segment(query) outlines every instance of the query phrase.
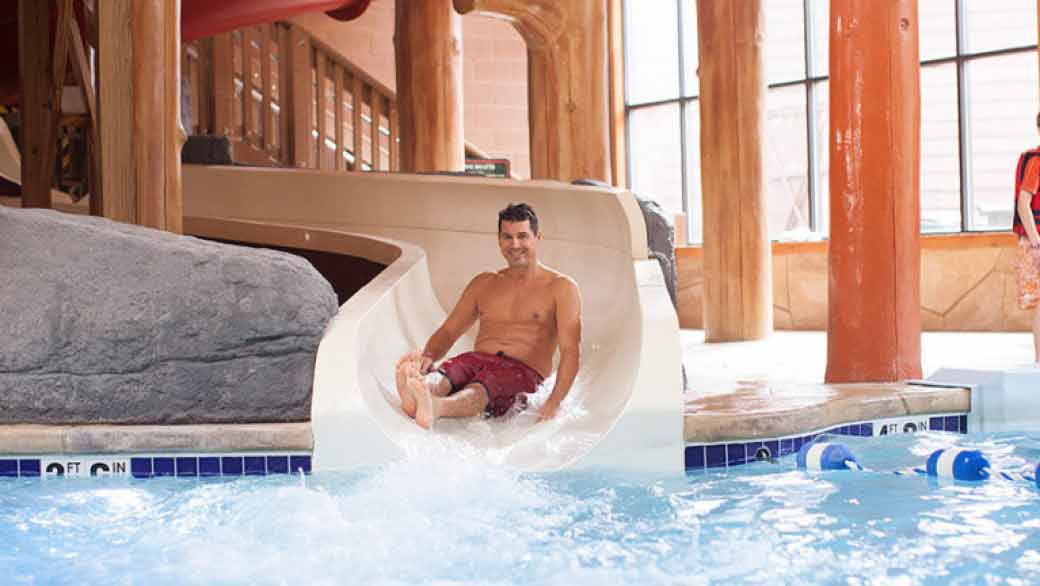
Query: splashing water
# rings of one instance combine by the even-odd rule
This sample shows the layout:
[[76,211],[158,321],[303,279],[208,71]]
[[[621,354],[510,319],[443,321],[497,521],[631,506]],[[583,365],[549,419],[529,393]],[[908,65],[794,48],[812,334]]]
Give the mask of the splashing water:
[[898,477],[882,470],[914,465],[933,448],[956,444],[984,449],[998,468],[1024,470],[1040,459],[1040,436],[1014,435],[975,437],[933,433],[883,438],[841,438],[874,472],[805,473],[788,458],[718,473],[681,477],[634,477],[597,469],[531,475],[489,465],[479,455],[433,436],[409,446],[406,459],[378,468],[300,478],[290,476],[235,479],[72,479],[0,481],[0,565],[7,584],[639,584],[685,585],[734,584],[1028,584],[1040,568],[1040,491],[1028,484],[999,481],[939,484],[922,477]]

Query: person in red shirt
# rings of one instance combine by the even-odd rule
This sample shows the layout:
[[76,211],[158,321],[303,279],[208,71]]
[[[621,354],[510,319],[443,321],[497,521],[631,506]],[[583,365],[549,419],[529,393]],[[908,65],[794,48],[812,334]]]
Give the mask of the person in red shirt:
[[[1015,260],[1018,290],[1018,302],[1020,309],[1034,309],[1032,328],[1034,342],[1034,362],[1040,366],[1040,311],[1034,311],[1040,301],[1040,235],[1037,228],[1037,220],[1040,216],[1040,147],[1025,151],[1020,155],[1015,174],[1015,211],[1012,230],[1018,235],[1018,252]],[[1040,133],[1040,113],[1035,122]]]

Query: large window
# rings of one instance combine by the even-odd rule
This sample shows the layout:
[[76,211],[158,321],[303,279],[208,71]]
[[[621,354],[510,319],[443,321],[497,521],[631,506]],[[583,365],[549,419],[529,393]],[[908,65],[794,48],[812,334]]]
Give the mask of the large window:
[[[1017,153],[1039,143],[1034,122],[1040,97],[1036,46],[1037,8],[1035,0],[919,0],[921,79],[921,232],[946,232],[1010,229],[1012,209],[1013,173]],[[626,107],[629,137],[629,188],[656,199],[669,213],[686,215],[686,241],[698,244],[702,238],[696,0],[625,0]],[[828,232],[829,187],[828,74],[829,2],[812,0],[765,0],[767,79],[765,145],[767,216],[771,239],[797,239],[825,237]]]

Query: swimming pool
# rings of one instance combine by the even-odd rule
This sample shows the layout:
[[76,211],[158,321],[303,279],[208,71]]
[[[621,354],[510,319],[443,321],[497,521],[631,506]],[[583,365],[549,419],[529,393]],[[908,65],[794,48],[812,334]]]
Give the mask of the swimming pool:
[[490,467],[437,442],[415,450],[405,461],[350,473],[210,479],[57,478],[0,480],[0,559],[5,584],[41,584],[709,584],[1030,584],[1040,570],[1040,492],[1033,484],[1001,480],[978,483],[940,483],[924,477],[891,475],[890,470],[920,465],[934,449],[954,445],[982,448],[997,469],[1031,473],[1040,457],[1040,433],[967,435],[943,431],[873,438],[841,437],[863,464],[877,471],[808,473],[797,469],[793,457],[687,476],[651,477],[589,469],[535,474]]

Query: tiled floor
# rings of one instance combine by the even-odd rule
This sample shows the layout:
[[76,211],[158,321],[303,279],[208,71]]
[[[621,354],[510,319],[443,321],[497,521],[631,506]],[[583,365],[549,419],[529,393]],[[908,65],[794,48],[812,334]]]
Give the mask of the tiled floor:
[[[826,332],[807,332],[779,331],[763,341],[716,344],[705,344],[703,330],[682,330],[680,334],[687,377],[687,393],[693,396],[716,392],[728,392],[736,381],[819,384],[823,382],[826,365]],[[927,332],[922,335],[922,369],[924,378],[943,367],[991,369],[1005,369],[1023,366],[1032,362],[1032,336],[1028,333]]]

